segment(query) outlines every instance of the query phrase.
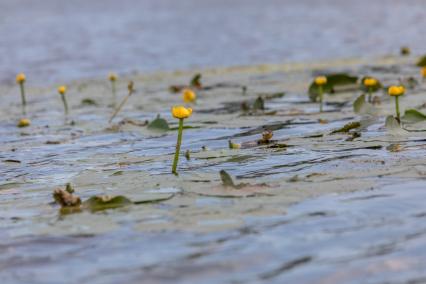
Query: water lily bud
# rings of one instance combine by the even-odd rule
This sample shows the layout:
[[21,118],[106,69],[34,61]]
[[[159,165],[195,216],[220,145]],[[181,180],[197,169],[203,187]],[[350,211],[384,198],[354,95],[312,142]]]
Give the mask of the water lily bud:
[[29,126],[31,123],[31,121],[30,120],[26,118],[21,118],[23,119],[20,119],[17,125],[17,126],[21,128]]
[[67,87],[63,85],[59,87],[58,88],[58,93],[62,95],[64,95],[66,92],[67,91]]
[[196,98],[196,93],[190,89],[187,88],[183,90],[183,99],[185,103],[191,103],[195,102]]
[[319,76],[315,78],[315,84],[318,85],[325,85],[327,82],[327,78],[324,76]]
[[24,83],[26,79],[26,77],[24,73],[20,73],[18,74],[17,74],[16,78],[16,82],[19,84]]
[[421,74],[423,78],[426,78],[426,67],[423,67],[421,70]]
[[182,106],[174,106],[172,109],[172,113],[173,117],[177,118],[178,119],[184,119],[190,117],[192,113],[192,109],[190,108],[186,108]]
[[109,73],[108,78],[111,82],[112,80],[112,82],[117,80],[117,75],[114,73]]
[[366,87],[372,87],[376,86],[378,82],[377,79],[370,77],[368,77],[364,79],[364,82],[363,82]]
[[388,93],[391,96],[400,96],[404,94],[405,93],[405,89],[404,86],[397,86],[395,85],[390,87],[389,86]]

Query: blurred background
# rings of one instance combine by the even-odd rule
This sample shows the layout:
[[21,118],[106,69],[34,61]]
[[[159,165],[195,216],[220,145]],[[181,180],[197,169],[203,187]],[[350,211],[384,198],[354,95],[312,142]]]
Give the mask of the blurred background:
[[121,73],[166,70],[189,69],[193,67],[210,67],[323,60],[327,59],[398,54],[401,46],[409,46],[414,54],[426,52],[426,38],[423,33],[426,26],[426,1],[420,0],[222,0],[66,0],[0,0],[0,82],[14,83],[16,72],[25,72],[33,83],[39,84],[61,80],[66,81],[73,79],[104,76],[110,71]]

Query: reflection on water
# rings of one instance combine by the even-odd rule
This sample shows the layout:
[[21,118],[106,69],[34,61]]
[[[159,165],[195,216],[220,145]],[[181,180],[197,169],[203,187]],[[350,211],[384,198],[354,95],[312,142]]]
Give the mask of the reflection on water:
[[0,64],[0,81],[10,81],[18,71],[25,71],[33,82],[61,81],[90,76],[103,76],[112,70],[119,72],[185,69],[192,67],[243,65],[259,63],[270,63],[397,53],[402,45],[409,45],[415,53],[423,53],[426,42],[423,28],[426,24],[426,12],[424,0],[405,1],[401,0],[348,1],[328,0],[323,1],[303,0],[282,1],[278,0],[259,1],[255,0],[151,0],[95,1],[77,0],[65,1],[45,0],[41,1],[25,0],[0,2],[0,53],[2,57]]

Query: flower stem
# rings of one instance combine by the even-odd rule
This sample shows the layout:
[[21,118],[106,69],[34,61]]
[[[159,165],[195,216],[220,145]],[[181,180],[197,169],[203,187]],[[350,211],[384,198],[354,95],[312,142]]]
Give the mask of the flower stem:
[[323,112],[323,86],[322,85],[318,86],[318,87],[320,98],[320,112]]
[[371,103],[372,101],[372,92],[370,86],[368,89],[368,102]]
[[20,89],[22,102],[22,109],[24,116],[26,113],[26,100],[25,93],[24,84],[25,83],[21,82],[18,84],[20,85]]
[[112,116],[110,117],[109,122],[110,124],[112,121],[115,117],[120,111],[124,105],[130,97],[134,92],[134,90],[133,89],[129,89],[129,92],[127,96],[123,99],[119,105],[115,110]]
[[65,115],[67,116],[69,112],[68,110],[68,106],[67,101],[65,95],[66,94],[61,94],[61,97],[64,105]]
[[176,175],[177,175],[177,170],[176,172],[179,156],[180,150],[182,138],[183,128],[183,119],[179,119],[179,124],[177,141],[175,153],[172,169],[172,173]]
[[395,100],[396,114],[398,122],[400,122],[400,117],[399,102],[399,96],[395,96]]
[[112,100],[112,104],[115,109],[116,105],[116,86],[115,81],[111,81],[112,97],[113,97]]

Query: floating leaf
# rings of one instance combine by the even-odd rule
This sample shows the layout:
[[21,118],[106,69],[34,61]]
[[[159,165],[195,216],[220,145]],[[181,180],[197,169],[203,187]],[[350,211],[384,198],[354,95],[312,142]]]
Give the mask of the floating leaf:
[[402,46],[400,49],[400,54],[404,56],[409,55],[411,52],[410,48],[406,46]]
[[169,91],[172,93],[178,93],[180,92],[185,88],[187,87],[184,85],[173,85],[169,87]]
[[253,109],[254,111],[259,110],[265,110],[264,99],[260,96],[254,101],[253,105]]
[[230,140],[228,142],[229,149],[240,149],[241,147],[241,145],[237,143],[235,143]]
[[364,114],[375,115],[379,112],[377,108],[376,108],[371,104],[367,102],[366,103],[366,98],[365,94],[361,94],[354,102],[353,105],[353,109],[355,113],[360,114]]
[[426,55],[422,56],[417,62],[416,65],[419,67],[426,67]]
[[168,122],[164,119],[159,116],[161,115],[157,115],[157,118],[152,121],[148,124],[148,129],[155,130],[163,131],[167,131],[171,129],[170,128]]
[[130,205],[134,203],[124,196],[110,196],[104,195],[106,196],[94,196],[83,202],[83,207],[88,209],[92,211],[97,211],[109,209],[117,208]]
[[145,204],[156,203],[169,200],[175,196],[176,195],[171,193],[169,194],[152,194],[149,196],[145,198],[138,199],[138,200],[133,202],[133,204],[138,205]]
[[396,119],[392,116],[388,116],[386,117],[385,126],[386,128],[389,133],[395,135],[401,135],[407,133],[404,129],[402,129],[400,125]]
[[81,102],[82,105],[97,105],[97,102],[94,100],[90,98],[84,98]]
[[201,80],[202,75],[199,73],[198,73],[194,75],[190,82],[190,86],[193,87],[200,88],[202,87]]
[[[327,79],[327,83],[324,85],[322,87],[324,93],[332,93],[336,92],[336,87],[339,86],[351,85],[355,85],[358,79],[358,77],[349,75],[345,73],[337,73],[333,74],[326,75]],[[315,83],[313,81],[309,87],[309,91],[308,91],[311,101],[316,101],[319,95],[319,88]]]
[[265,94],[261,94],[264,96],[265,100],[269,100],[283,97],[285,94],[285,92],[276,92],[278,93]]
[[402,118],[403,121],[407,123],[414,123],[426,120],[426,115],[415,109],[410,109],[406,110],[404,115]]
[[233,181],[231,176],[224,170],[222,170],[220,171],[220,175],[222,182],[223,186],[227,187],[231,187],[236,188],[236,186]]
[[360,122],[349,122],[342,127],[338,129],[331,132],[331,134],[340,133],[348,133],[350,130],[358,128],[362,125],[361,124]]

